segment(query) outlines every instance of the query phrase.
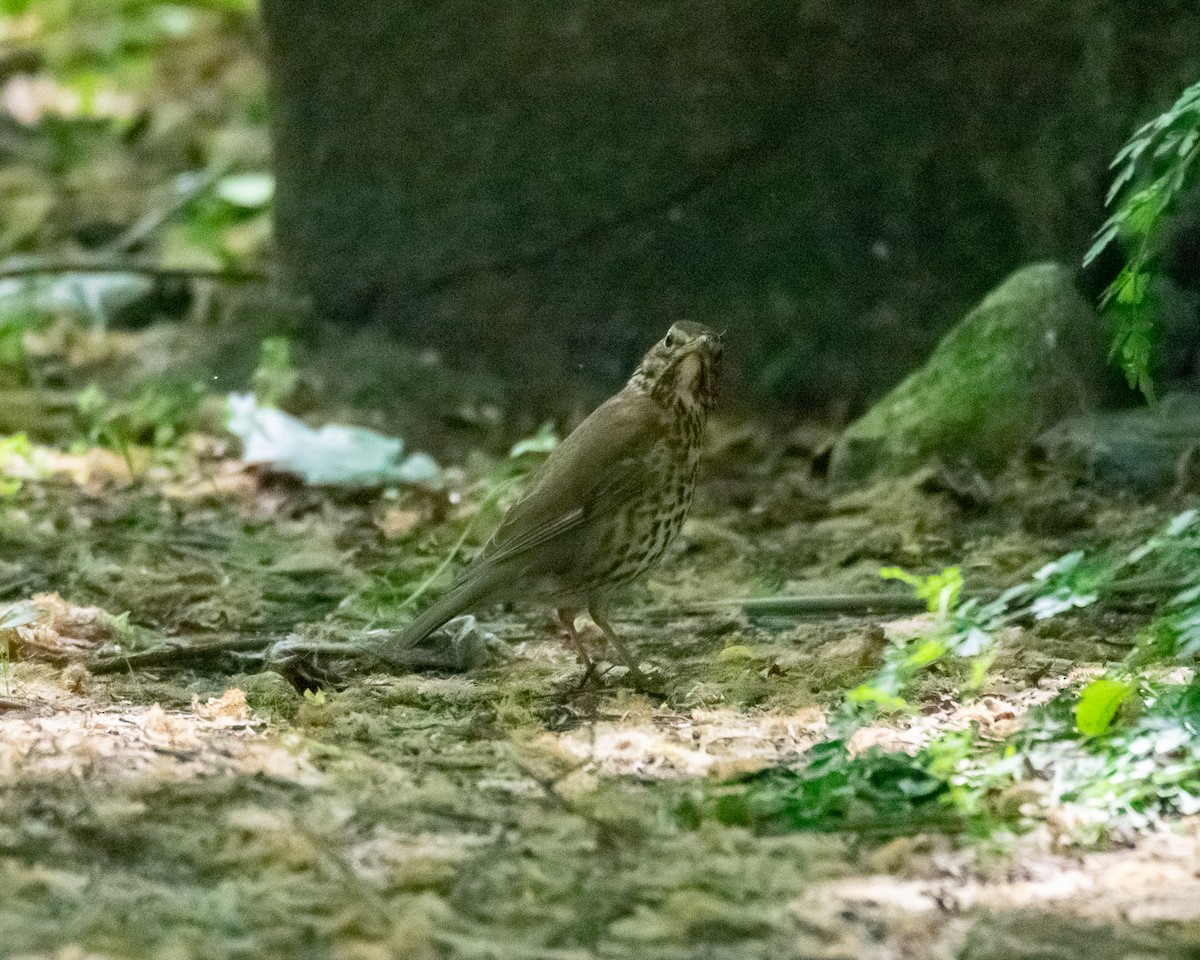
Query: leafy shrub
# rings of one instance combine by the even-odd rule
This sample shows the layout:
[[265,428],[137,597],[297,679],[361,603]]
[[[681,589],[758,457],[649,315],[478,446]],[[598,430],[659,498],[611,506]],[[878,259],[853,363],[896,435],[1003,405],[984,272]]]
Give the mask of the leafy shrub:
[[1119,196],[1122,200],[1098,232],[1094,243],[1084,258],[1085,266],[1093,262],[1112,242],[1119,241],[1126,252],[1126,264],[1101,297],[1101,307],[1116,314],[1113,353],[1118,357],[1131,385],[1152,396],[1151,370],[1155,330],[1151,285],[1162,253],[1155,246],[1168,214],[1195,182],[1196,157],[1200,152],[1200,82],[1186,89],[1171,108],[1139,129],[1114,159],[1112,167],[1117,170],[1106,201],[1110,207]]

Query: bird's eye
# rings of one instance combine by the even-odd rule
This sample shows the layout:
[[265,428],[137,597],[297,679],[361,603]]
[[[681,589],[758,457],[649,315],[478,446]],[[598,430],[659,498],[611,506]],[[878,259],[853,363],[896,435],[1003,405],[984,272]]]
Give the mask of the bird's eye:
[[668,349],[673,347],[676,342],[676,338],[674,332],[669,332],[664,341],[664,344]]

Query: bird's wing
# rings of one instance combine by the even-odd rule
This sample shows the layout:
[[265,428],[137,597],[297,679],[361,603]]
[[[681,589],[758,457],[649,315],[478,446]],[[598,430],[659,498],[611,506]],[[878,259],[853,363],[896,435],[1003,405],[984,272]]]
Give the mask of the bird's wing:
[[620,393],[598,408],[556,448],[534,477],[528,493],[509,510],[481,557],[487,563],[498,563],[543,544],[584,523],[594,515],[612,512],[654,480],[649,467],[651,449],[666,435],[666,410],[649,398]]

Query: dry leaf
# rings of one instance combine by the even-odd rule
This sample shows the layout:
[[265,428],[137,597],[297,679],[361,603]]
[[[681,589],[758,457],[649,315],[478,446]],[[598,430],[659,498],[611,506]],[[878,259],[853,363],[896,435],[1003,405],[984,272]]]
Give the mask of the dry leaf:
[[421,512],[413,509],[390,506],[374,518],[374,523],[387,539],[400,539],[412,532],[420,522],[422,518]]
[[195,715],[202,719],[243,724],[251,721],[250,712],[244,692],[238,688],[229,688],[218,698],[210,698],[207,703],[201,704],[197,695],[193,694],[192,710]]
[[24,656],[37,655],[59,657],[91,652],[94,648],[110,639],[113,634],[113,618],[99,607],[79,607],[69,603],[56,593],[35,595],[31,600],[37,617],[33,623],[15,627],[18,648]]

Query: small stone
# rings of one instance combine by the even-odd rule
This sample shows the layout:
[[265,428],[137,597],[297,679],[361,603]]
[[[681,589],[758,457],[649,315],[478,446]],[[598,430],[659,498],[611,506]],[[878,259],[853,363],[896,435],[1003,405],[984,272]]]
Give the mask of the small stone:
[[1091,414],[1066,420],[1045,433],[1037,442],[1038,451],[1054,466],[1074,479],[1145,494],[1159,493],[1179,487],[1182,493],[1195,489],[1200,448],[1200,395],[1179,393],[1168,396],[1155,405],[1136,409]]

